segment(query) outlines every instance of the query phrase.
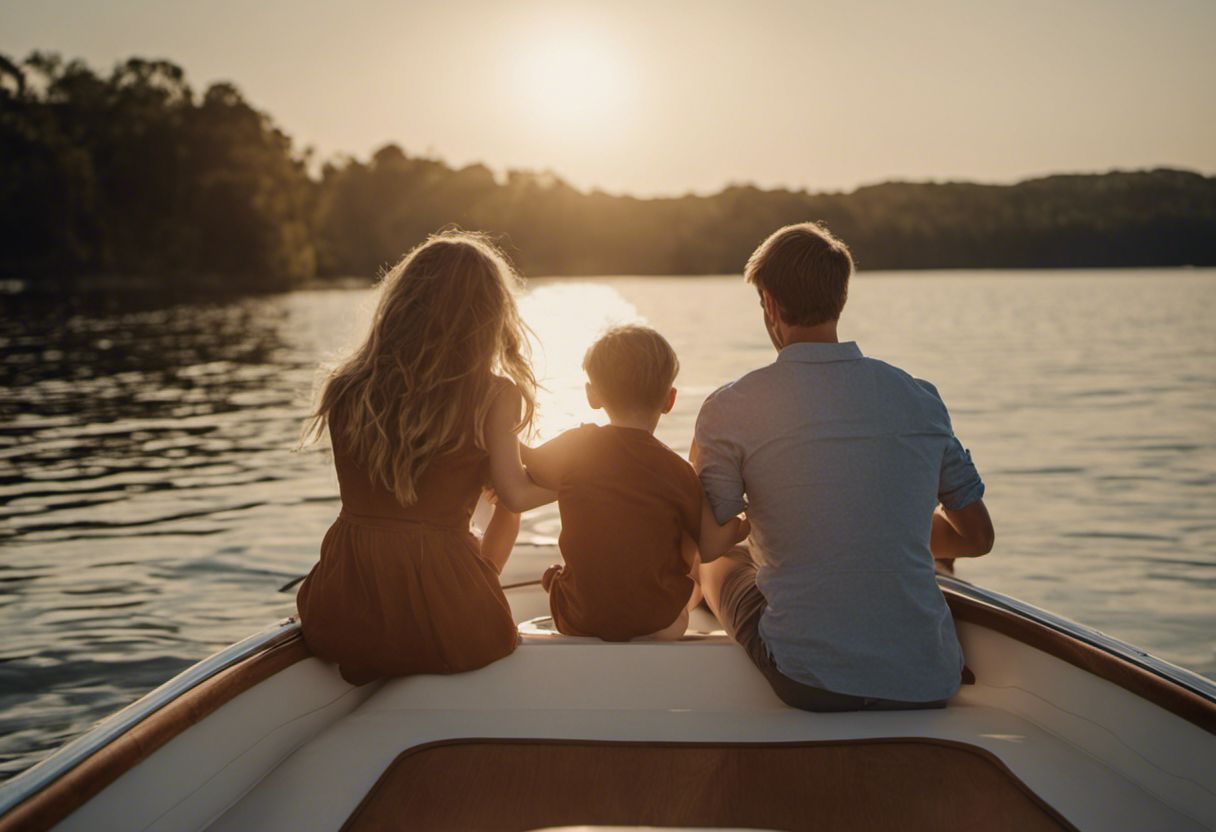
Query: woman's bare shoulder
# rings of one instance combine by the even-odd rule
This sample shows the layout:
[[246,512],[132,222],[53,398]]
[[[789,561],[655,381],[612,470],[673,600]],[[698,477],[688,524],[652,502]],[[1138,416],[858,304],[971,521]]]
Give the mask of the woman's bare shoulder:
[[488,395],[491,424],[503,424],[513,428],[520,418],[523,411],[523,396],[517,385],[510,379],[492,374],[490,379]]
[[488,394],[494,407],[510,407],[514,405],[517,409],[522,399],[522,394],[515,382],[508,378],[496,375],[490,375]]
[[519,389],[515,382],[509,378],[495,374],[491,374],[489,383],[492,392],[499,393],[509,390],[519,393]]

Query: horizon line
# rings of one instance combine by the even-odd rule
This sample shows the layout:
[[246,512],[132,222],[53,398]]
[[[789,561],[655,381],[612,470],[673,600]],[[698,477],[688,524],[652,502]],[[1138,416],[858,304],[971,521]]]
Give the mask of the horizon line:
[[[957,185],[1004,188],[1056,178],[1163,173],[1177,173],[1196,176],[1205,179],[1216,179],[1216,170],[1209,172],[1196,168],[1167,163],[1155,163],[1142,166],[1084,170],[1062,170],[1029,173],[1013,179],[976,179],[894,176],[887,178],[862,181],[850,188],[832,188],[814,189],[808,186],[797,187],[789,184],[769,184],[761,182],[728,180],[713,190],[690,189],[680,192],[639,193],[620,190],[612,190],[596,185],[577,185],[551,168],[497,167],[480,160],[461,164],[452,162],[431,149],[413,155],[396,140],[388,140],[374,146],[364,159],[343,151],[336,152],[327,158],[316,162],[318,172],[327,165],[354,162],[365,165],[373,165],[375,154],[394,146],[408,159],[439,163],[456,172],[479,167],[489,171],[499,185],[505,184],[507,176],[514,173],[542,179],[548,177],[585,196],[601,195],[613,198],[629,198],[643,201],[650,200],[696,198],[711,198],[732,189],[754,189],[766,192],[786,192],[814,196],[851,195],[861,190],[888,185],[946,186]],[[313,148],[306,144],[301,150],[310,168],[315,162],[310,158]]]

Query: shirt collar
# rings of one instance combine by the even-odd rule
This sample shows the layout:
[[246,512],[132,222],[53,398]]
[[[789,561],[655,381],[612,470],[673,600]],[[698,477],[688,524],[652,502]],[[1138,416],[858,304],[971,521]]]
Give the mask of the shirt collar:
[[801,342],[791,344],[782,349],[778,356],[778,361],[791,361],[807,363],[824,363],[845,361],[861,359],[863,356],[856,342],[850,341],[838,343],[823,343]]

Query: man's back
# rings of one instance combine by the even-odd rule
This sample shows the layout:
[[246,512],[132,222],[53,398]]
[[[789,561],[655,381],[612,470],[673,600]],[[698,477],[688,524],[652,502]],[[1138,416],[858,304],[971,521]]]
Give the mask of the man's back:
[[883,362],[864,358],[854,343],[795,343],[782,350],[777,361],[721,388],[706,401],[697,423],[698,470],[719,521],[743,509],[746,492],[758,586],[768,602],[759,630],[781,673],[796,681],[844,694],[908,701],[947,699],[958,688],[961,655],[950,614],[937,587],[929,545],[932,513],[939,499],[948,509],[967,505],[982,497],[983,485],[951,428],[948,412],[932,387]]

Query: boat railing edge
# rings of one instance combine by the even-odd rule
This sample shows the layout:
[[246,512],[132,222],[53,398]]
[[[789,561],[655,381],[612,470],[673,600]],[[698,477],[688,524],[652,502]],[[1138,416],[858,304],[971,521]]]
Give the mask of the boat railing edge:
[[1164,679],[1216,704],[1216,682],[1194,672],[1169,662],[1101,631],[1019,600],[951,576],[938,575],[938,584],[972,600],[981,602],[1034,622],[1110,654]]
[[131,728],[201,684],[239,663],[284,643],[297,635],[301,627],[295,618],[286,618],[192,665],[126,707],[106,718],[44,759],[0,785],[0,817],[44,789],[121,736]]

